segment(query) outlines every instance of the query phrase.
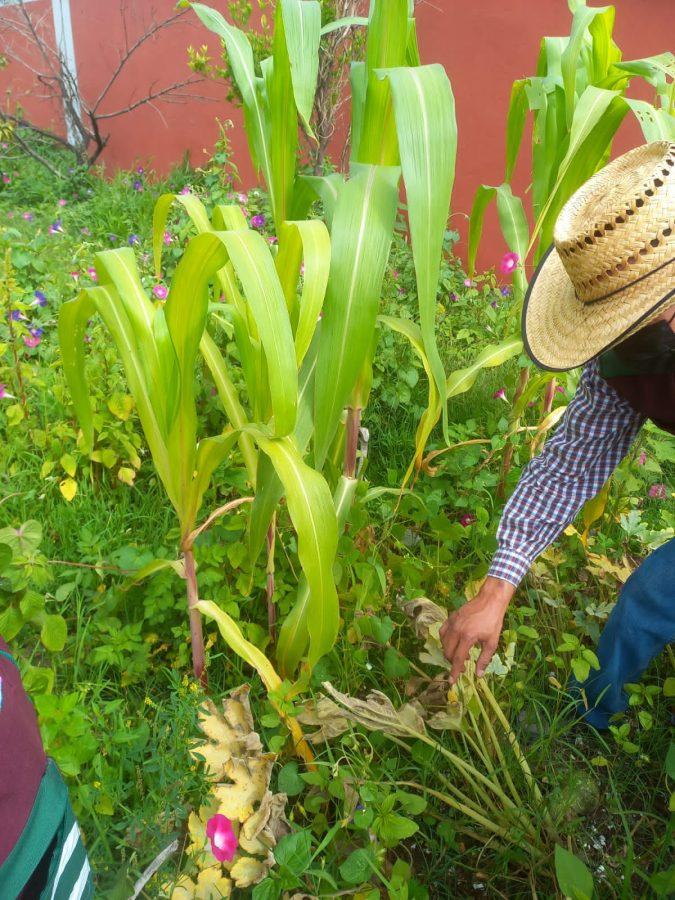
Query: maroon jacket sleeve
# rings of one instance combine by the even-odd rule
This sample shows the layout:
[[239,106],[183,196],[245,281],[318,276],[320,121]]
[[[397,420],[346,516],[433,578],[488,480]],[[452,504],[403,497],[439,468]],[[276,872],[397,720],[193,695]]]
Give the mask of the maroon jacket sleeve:
[[10,654],[7,644],[0,636],[0,866],[2,865],[18,839],[29,817],[39,785],[46,769],[46,760],[38,727],[35,710],[22,685],[19,671]]

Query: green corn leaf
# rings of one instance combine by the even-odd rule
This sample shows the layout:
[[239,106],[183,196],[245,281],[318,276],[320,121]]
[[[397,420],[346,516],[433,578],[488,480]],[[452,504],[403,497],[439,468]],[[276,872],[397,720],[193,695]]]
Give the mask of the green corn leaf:
[[58,333],[63,369],[77,418],[83,433],[84,449],[87,454],[92,453],[95,437],[90,395],[85,375],[85,337],[88,321],[93,315],[96,309],[95,303],[86,289],[75,299],[62,304],[59,311],[58,324]]
[[527,79],[515,80],[512,89],[507,119],[506,140],[506,157],[505,182],[510,181],[520,148],[529,105],[526,91]]
[[87,448],[91,450],[94,438],[88,387],[85,376],[85,360],[82,339],[87,321],[95,311],[101,316],[113,339],[120,355],[143,430],[156,468],[174,508],[179,509],[180,499],[174,472],[171,467],[161,412],[155,407],[136,345],[133,327],[129,321],[124,305],[113,285],[109,284],[86,289],[75,299],[63,304],[59,312],[59,335],[64,371],[77,416],[82,427]]
[[179,577],[184,578],[184,563],[183,559],[172,560],[164,559],[155,559],[138,569],[121,584],[121,590],[126,592],[135,585],[161,571],[171,568]]
[[276,437],[289,434],[294,428],[297,413],[298,379],[292,331],[283,292],[268,245],[261,235],[251,230],[220,233],[251,309],[259,331],[269,373],[269,387],[274,415],[274,428]]
[[481,185],[477,188],[472,207],[469,220],[467,260],[469,275],[473,278],[475,274],[476,259],[482,233],[485,213],[488,205],[496,195],[496,188],[486,185]]
[[368,72],[365,61],[352,61],[349,74],[351,99],[351,132],[350,136],[352,152],[353,157],[356,149],[360,147],[363,128],[368,81]]
[[407,0],[387,0],[386,4],[380,2],[371,4],[367,37],[366,59],[367,85],[358,145],[354,144],[354,131],[352,135],[352,159],[360,163],[390,166],[398,165],[398,150],[396,129],[391,102],[389,81],[382,79],[376,74],[377,70],[405,66],[408,37],[409,21]]
[[474,384],[479,373],[483,369],[501,365],[508,360],[522,353],[523,347],[522,340],[518,337],[513,337],[497,345],[488,345],[479,355],[470,366],[452,373],[447,380],[446,387],[448,399],[456,396],[469,390]]
[[164,239],[169,213],[174,203],[179,203],[183,206],[199,234],[212,230],[207,211],[203,203],[195,196],[191,194],[174,194],[170,193],[161,195],[155,205],[153,213],[153,256],[156,276],[161,277],[162,255],[164,244]]
[[[248,539],[249,561],[254,565],[263,547],[265,537],[275,511],[283,495],[283,486],[267,456],[261,454],[258,459],[258,469],[256,479],[256,491],[249,521]],[[316,333],[299,373],[298,413],[295,431],[295,438],[299,451],[304,455],[312,434],[313,422],[314,386],[318,345],[318,335]]]
[[217,468],[230,454],[240,435],[236,431],[225,434],[202,439],[198,444],[195,460],[195,470],[190,493],[190,506],[187,515],[190,521],[194,522],[201,506],[204,494],[208,488],[213,474]]
[[256,478],[257,456],[251,436],[241,431],[248,422],[248,418],[239,400],[237,391],[229,375],[226,363],[219,349],[209,334],[205,330],[200,345],[200,350],[214,380],[219,397],[229,421],[234,429],[240,431],[238,440],[251,485],[255,486]]
[[302,176],[298,179],[316,199],[320,199],[323,205],[324,214],[329,230],[332,228],[332,221],[339,194],[340,188],[344,181],[343,176],[339,173],[332,173],[325,176]]
[[200,612],[215,621],[224,639],[230,648],[241,658],[257,671],[268,692],[276,690],[281,686],[281,680],[269,659],[253,644],[245,638],[236,622],[226,613],[212,601],[200,601],[195,605]]
[[602,163],[611,141],[628,109],[625,100],[616,92],[588,86],[580,98],[574,111],[568,149],[558,169],[555,183],[539,215],[531,236],[530,245],[540,236],[542,249],[551,244],[554,223],[563,205],[579,186],[591,177]]
[[408,319],[386,316],[380,316],[377,320],[392,330],[404,336],[409,342],[421,360],[427,376],[429,388],[429,394],[427,406],[419,421],[415,441],[415,454],[409,465],[402,482],[402,489],[407,484],[415,469],[420,465],[427,443],[432,432],[441,417],[442,405],[428,358],[425,352],[421,330],[417,324]]
[[296,287],[301,261],[305,262],[302,292],[295,336],[296,363],[300,367],[309,347],[317,326],[318,320],[324,301],[330,268],[331,251],[330,236],[323,222],[317,219],[313,220],[284,223],[279,236],[279,250],[276,263],[278,272],[284,284],[287,304],[295,301]]
[[204,25],[219,36],[225,45],[234,78],[242,96],[244,107],[245,124],[251,154],[255,166],[262,171],[266,183],[270,188],[273,182],[269,142],[269,123],[266,117],[265,103],[262,90],[262,80],[255,75],[253,52],[247,37],[241,30],[229,24],[219,12],[199,3],[191,3],[192,7]]
[[[284,677],[292,677],[306,652],[309,639],[310,592],[307,580],[303,577],[298,588],[298,596],[293,607],[285,619],[280,630],[277,646],[277,658],[280,669]],[[350,510],[352,506],[358,485],[358,480],[341,476],[333,496],[333,501],[339,534],[343,531]]]
[[526,281],[523,267],[528,249],[529,227],[521,199],[513,195],[510,185],[505,183],[497,187],[482,185],[477,189],[469,220],[468,263],[471,276],[474,274],[477,251],[482,233],[485,210],[492,199],[496,197],[499,222],[507,247],[519,256],[519,264],[514,273],[514,295],[518,301],[525,295]]
[[[432,65],[413,68],[401,68],[382,71],[377,74],[389,81],[392,91],[401,164],[406,190],[409,225],[417,283],[421,330],[426,354],[429,361],[438,392],[442,396],[445,374],[435,338],[436,300],[443,244],[447,223],[455,169],[457,134],[454,99],[448,77],[442,66]],[[447,416],[443,405],[443,426],[447,441]]]
[[368,18],[360,16],[351,16],[336,20],[327,24],[321,28],[321,36],[324,36],[334,31],[339,29],[358,26],[360,27],[368,25]]
[[315,457],[318,467],[322,466],[336,431],[342,411],[355,385],[366,352],[370,346],[376,319],[381,287],[392,238],[397,205],[399,169],[374,167],[362,167],[348,182],[340,186],[331,232],[332,258],[320,338],[316,377],[315,430]]
[[281,0],[281,6],[287,51],[290,64],[295,105],[305,128],[310,137],[315,137],[310,123],[314,101],[318,73],[319,57],[319,48],[321,33],[321,5],[315,0]]
[[644,101],[626,98],[626,102],[640,124],[645,140],[649,142],[662,140],[675,141],[675,115],[672,115],[665,110],[656,108],[653,104]]
[[289,212],[292,199],[298,148],[298,125],[290,63],[284,25],[286,17],[281,13],[285,4],[290,9],[298,0],[286,0],[286,4],[280,2],[276,7],[273,47],[273,57],[263,61],[261,65],[264,81],[266,100],[266,113],[268,118],[270,139],[269,149],[272,180],[268,185],[277,235],[283,221],[289,218]]
[[303,571],[309,585],[308,628],[310,644],[309,654],[310,666],[314,664],[333,647],[338,632],[339,606],[332,570],[336,555],[338,531],[335,510],[327,483],[319,473],[304,463],[292,438],[270,438],[261,430],[251,426],[248,430],[253,435],[262,451],[269,456],[284,487],[289,513],[298,537],[298,554]]
[[[580,59],[584,45],[588,43],[588,30],[594,19],[598,16],[613,23],[614,13],[614,8],[610,6],[602,7],[588,7],[584,5],[575,10],[570,37],[561,58],[561,68],[566,100],[567,124],[571,126],[575,108],[577,80]],[[611,33],[611,23],[609,29]]]

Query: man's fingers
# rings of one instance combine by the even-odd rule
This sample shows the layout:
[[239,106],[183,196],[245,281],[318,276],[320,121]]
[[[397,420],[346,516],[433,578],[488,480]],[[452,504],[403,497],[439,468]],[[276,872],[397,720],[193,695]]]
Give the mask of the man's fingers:
[[482,646],[482,650],[476,664],[477,676],[482,677],[497,648],[497,643],[492,641],[485,641]]
[[458,645],[452,657],[452,668],[450,678],[450,683],[454,684],[458,677],[463,673],[466,660],[471,649],[475,642],[472,640],[463,639]]
[[451,629],[449,629],[444,636],[442,640],[442,645],[445,658],[451,663],[461,636]]

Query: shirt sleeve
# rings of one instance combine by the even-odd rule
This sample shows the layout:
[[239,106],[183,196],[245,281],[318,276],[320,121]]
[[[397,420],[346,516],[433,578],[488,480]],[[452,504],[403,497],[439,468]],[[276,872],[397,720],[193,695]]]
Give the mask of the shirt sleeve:
[[526,466],[515,490],[505,507],[497,533],[498,547],[488,574],[517,586],[525,575],[536,557],[551,544],[572,521],[583,504],[596,495],[627,453],[645,420],[599,375],[598,364],[595,359],[584,368],[576,393],[567,409],[560,426],[545,445],[543,451]]

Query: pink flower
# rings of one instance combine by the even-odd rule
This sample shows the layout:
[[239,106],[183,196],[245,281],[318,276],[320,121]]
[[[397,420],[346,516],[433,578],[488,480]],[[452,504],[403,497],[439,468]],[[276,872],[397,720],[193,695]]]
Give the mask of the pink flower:
[[97,281],[97,273],[95,268],[93,267],[88,267],[87,269],[87,273],[90,278],[94,281]]
[[237,194],[237,201],[241,204],[245,204],[248,200],[248,195],[245,193],[241,193]]
[[186,185],[181,189],[180,194],[182,195],[186,195],[191,193],[191,190],[190,186]]
[[470,513],[466,513],[459,520],[462,527],[467,528],[476,521],[476,517]]
[[8,174],[4,173],[3,172],[2,180],[4,184],[10,184],[11,182],[11,178]]
[[33,349],[39,345],[41,340],[39,336],[35,335],[23,335],[23,341],[26,347]]
[[667,493],[665,485],[661,483],[657,483],[652,485],[649,489],[648,494],[650,498],[659,499],[666,499]]
[[14,396],[8,392],[4,383],[0,383],[0,399],[14,399]]
[[640,454],[637,460],[637,464],[641,466],[645,465],[647,458],[646,452],[643,450]]
[[467,278],[464,281],[464,285],[467,287],[471,287],[473,286],[473,282],[471,279]]
[[28,211],[27,211],[22,214],[22,218],[27,221],[33,221],[34,217],[32,213]]
[[392,275],[393,280],[398,280],[399,274],[398,270],[393,270]]
[[275,236],[268,236],[267,240],[270,245],[276,245],[278,242],[278,238]]
[[236,852],[238,844],[237,838],[234,833],[231,821],[222,814],[215,814],[206,822],[206,834],[211,842],[211,851],[215,857],[220,862],[231,862]]
[[304,278],[305,272],[305,264],[303,263],[301,263],[300,268],[300,273]]
[[565,389],[560,385],[557,385],[554,392],[563,394],[565,393]]
[[161,284],[158,284],[153,287],[152,291],[155,297],[159,300],[165,300],[168,295],[168,291],[165,285]]
[[500,399],[506,402],[508,402],[506,395],[505,388],[501,388],[493,394],[493,399]]
[[64,199],[59,199],[58,202],[58,206],[63,207],[64,207],[67,205],[67,201]]
[[250,222],[251,226],[256,229],[263,229],[266,223],[266,217],[262,214],[257,214],[251,217]]
[[170,245],[172,241],[172,237],[171,232],[167,230],[166,232],[165,230],[163,237],[163,241],[165,246],[169,246]]
[[519,260],[518,254],[511,252],[504,254],[499,267],[500,272],[504,274],[511,274],[517,267]]
[[70,275],[76,282],[79,280],[80,276],[80,272],[78,271],[72,271],[71,270]]

